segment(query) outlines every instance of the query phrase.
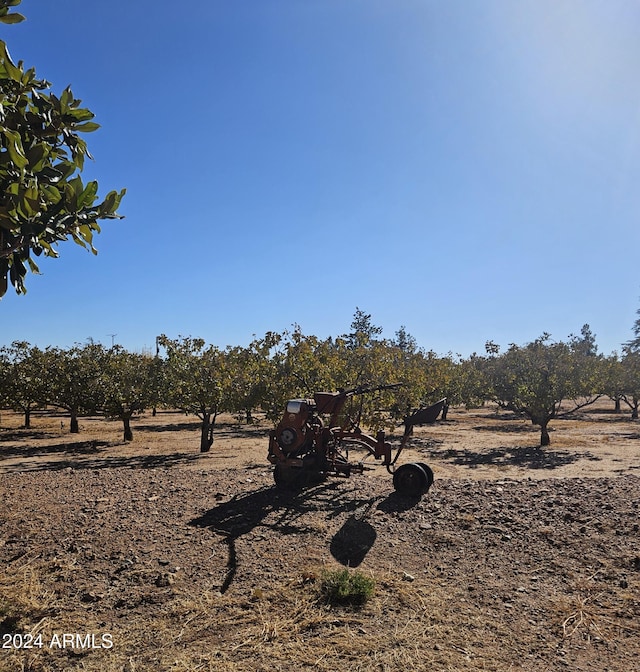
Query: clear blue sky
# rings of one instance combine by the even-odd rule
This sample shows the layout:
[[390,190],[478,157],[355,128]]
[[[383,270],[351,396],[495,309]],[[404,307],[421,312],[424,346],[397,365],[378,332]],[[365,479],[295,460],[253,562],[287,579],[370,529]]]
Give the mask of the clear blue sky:
[[105,221],[95,257],[70,242],[60,245],[60,259],[41,263],[42,276],[28,276],[26,297],[8,293],[0,304],[1,344],[20,338],[39,345],[68,346],[91,337],[108,345],[112,339],[132,350],[153,347],[156,334],[200,336],[217,345],[243,344],[268,330],[282,331],[297,322],[305,332],[323,337],[347,332],[356,306],[368,312],[389,338],[403,324],[422,347],[441,353],[483,351],[485,341],[527,343],[545,331],[562,340],[589,322],[602,352],[609,353],[629,338],[640,302],[640,3],[635,0],[197,0],[181,3],[153,0],[25,0],[17,9],[28,18],[23,24],[0,27],[14,60],[22,59],[59,92],[68,84],[94,113],[102,129],[85,137],[95,158],[83,175],[100,181],[100,194],[126,187],[122,221]]

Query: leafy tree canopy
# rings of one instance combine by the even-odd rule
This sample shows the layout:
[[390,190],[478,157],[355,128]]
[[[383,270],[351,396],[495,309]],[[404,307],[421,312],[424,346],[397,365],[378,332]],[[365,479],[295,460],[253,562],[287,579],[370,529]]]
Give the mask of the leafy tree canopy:
[[[50,88],[49,82],[37,78],[34,68],[26,69],[22,62],[14,63],[5,42],[0,39],[0,297],[5,294],[10,281],[18,294],[26,292],[24,281],[27,271],[40,272],[32,255],[58,258],[57,243],[70,239],[94,253],[93,236],[100,231],[98,220],[121,217],[116,211],[126,190],[109,192],[102,202],[98,202],[98,181],[83,182],[80,176],[86,158],[92,158],[80,134],[96,130],[100,126],[93,121],[94,113],[83,107],[68,86],[59,97],[46,91]],[[0,0],[0,23],[17,23],[25,19],[21,14],[9,12],[10,8],[19,4],[21,0]]]
[[[487,377],[491,385],[493,398],[503,407],[524,415],[541,428],[541,446],[550,445],[548,425],[552,419],[566,416],[594,402],[598,397],[598,392],[602,388],[600,360],[581,347],[575,347],[575,343],[551,342],[549,334],[544,333],[541,337],[524,346],[511,345],[503,355],[491,357],[487,362]],[[570,407],[563,411],[563,403],[568,403]]]
[[0,347],[0,387],[2,394],[1,402],[7,403],[13,410],[24,413],[24,428],[30,428],[30,419],[32,411],[43,406],[48,401],[50,377],[48,367],[49,359],[46,352],[24,341],[15,341],[9,346]]
[[634,338],[624,344],[623,348],[626,354],[635,353],[640,353],[640,308],[635,312],[639,317],[635,321],[632,327],[632,331],[634,335]]

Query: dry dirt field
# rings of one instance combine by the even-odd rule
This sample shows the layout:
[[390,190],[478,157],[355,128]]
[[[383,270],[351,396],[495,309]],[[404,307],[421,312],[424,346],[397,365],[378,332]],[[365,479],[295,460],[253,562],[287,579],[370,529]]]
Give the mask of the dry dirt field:
[[[389,475],[382,467],[348,479],[331,478],[297,495],[277,492],[266,458],[269,425],[243,426],[223,417],[211,453],[199,454],[198,420],[175,413],[142,416],[134,422],[134,442],[121,443],[121,425],[96,418],[81,420],[81,434],[69,436],[67,418],[36,414],[31,430],[20,429],[21,417],[2,412],[0,433],[0,671],[178,672],[279,670],[404,671],[566,671],[631,672],[640,668],[640,425],[602,405],[576,418],[553,422],[550,448],[538,449],[539,432],[527,422],[489,407],[472,411],[451,408],[448,421],[416,430],[410,449],[399,461],[426,461],[436,473],[433,487],[417,502],[395,496]],[[361,608],[330,606],[322,600],[319,589],[322,571],[347,565],[376,580],[374,597]]]

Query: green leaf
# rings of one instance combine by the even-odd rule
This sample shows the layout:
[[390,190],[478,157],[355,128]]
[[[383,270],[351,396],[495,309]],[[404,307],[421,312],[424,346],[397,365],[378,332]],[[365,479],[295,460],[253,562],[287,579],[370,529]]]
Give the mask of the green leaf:
[[5,296],[8,286],[8,276],[7,278],[8,270],[8,259],[0,258],[0,297]]
[[14,65],[7,48],[6,43],[0,40],[0,77],[4,77],[20,82],[22,77],[22,71]]
[[86,121],[94,118],[95,117],[94,113],[89,110],[85,108],[81,108],[77,109],[73,109],[68,112],[68,116],[72,117],[77,122]]
[[40,273],[39,268],[35,262],[29,257],[27,260],[27,262],[32,273],[35,274],[39,275]]
[[64,181],[68,179],[75,172],[76,168],[75,164],[71,162],[67,161],[63,161],[55,165],[55,169],[59,171],[60,175],[60,180]]
[[27,157],[25,156],[20,135],[17,131],[12,131],[5,128],[1,130],[9,142],[7,144],[7,148],[13,162],[20,168],[24,168],[29,164]]
[[108,193],[100,207],[101,216],[104,216],[108,214],[112,214],[116,210],[117,206],[117,192],[112,191]]
[[73,100],[73,95],[70,88],[68,87],[64,89],[64,90],[60,98],[62,113],[65,114],[68,110],[69,106]]
[[97,181],[90,181],[87,185],[78,199],[79,207],[90,207],[94,202],[97,194],[98,186]]
[[4,16],[0,16],[0,22],[7,24],[14,24],[19,23],[25,20],[24,16],[18,13],[11,13],[13,14],[8,14]]
[[44,161],[47,157],[48,153],[48,147],[43,143],[38,143],[31,147],[26,154],[32,173],[38,173],[44,165]]
[[77,211],[79,207],[78,199],[83,189],[82,181],[78,176],[72,180],[66,183],[64,187],[65,195],[65,199],[67,203],[68,210],[71,212]]
[[74,125],[74,131],[87,132],[92,132],[100,128],[100,124],[93,122],[88,122],[80,124]]

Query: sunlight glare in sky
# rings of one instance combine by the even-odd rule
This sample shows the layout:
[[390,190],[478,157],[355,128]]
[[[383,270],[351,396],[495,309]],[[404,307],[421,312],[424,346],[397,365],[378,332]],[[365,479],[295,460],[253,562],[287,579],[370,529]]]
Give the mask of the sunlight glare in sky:
[[589,323],[603,351],[609,352],[628,339],[639,301],[637,250],[640,243],[640,90],[636,84],[640,65],[640,4],[634,1],[492,0],[485,2],[264,0],[243,2],[196,0],[179,9],[165,1],[137,0],[122,11],[100,3],[67,0],[59,3],[22,3],[27,22],[0,28],[15,59],[23,59],[59,91],[68,84],[96,115],[102,129],[86,138],[94,158],[84,177],[99,179],[101,193],[126,186],[122,222],[104,222],[96,259],[68,243],[60,246],[60,259],[42,263],[43,276],[27,278],[27,297],[5,296],[0,306],[4,342],[22,338],[41,345],[69,345],[89,336],[106,343],[111,332],[129,349],[150,347],[158,333],[200,336],[218,345],[247,343],[253,335],[297,325],[321,337],[347,332],[356,305],[370,314],[390,338],[401,324],[427,349],[465,353],[481,350],[488,339],[501,343],[532,341],[545,330],[560,340]]

